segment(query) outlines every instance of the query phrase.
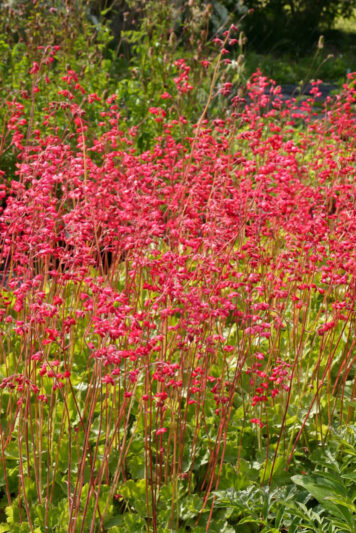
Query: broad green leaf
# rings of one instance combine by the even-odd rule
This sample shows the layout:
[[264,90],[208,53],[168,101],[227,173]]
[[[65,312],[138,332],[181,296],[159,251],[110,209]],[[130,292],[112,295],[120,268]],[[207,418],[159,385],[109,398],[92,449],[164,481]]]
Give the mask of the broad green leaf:
[[[310,478],[306,476],[296,475],[291,478],[294,483],[303,487],[330,512],[335,516],[346,520],[348,524],[352,523],[353,521],[352,515],[348,509],[339,506],[330,501],[330,497],[333,491],[333,488],[329,481],[324,478],[317,476]],[[337,495],[338,491],[333,493]]]

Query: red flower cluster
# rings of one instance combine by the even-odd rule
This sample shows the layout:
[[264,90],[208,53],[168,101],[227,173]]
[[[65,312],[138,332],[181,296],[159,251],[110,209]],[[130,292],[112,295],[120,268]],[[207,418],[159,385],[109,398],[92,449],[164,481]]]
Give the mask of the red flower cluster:
[[[44,402],[50,389],[53,395],[76,394],[72,381],[78,368],[88,380],[86,406],[88,418],[96,397],[117,407],[117,417],[127,416],[126,431],[132,405],[140,404],[147,430],[171,445],[170,431],[181,436],[174,453],[182,465],[188,413],[195,417],[196,427],[203,428],[208,418],[217,414],[220,439],[238,398],[249,396],[245,409],[252,411],[273,405],[276,399],[287,402],[311,345],[321,353],[309,375],[321,384],[327,375],[347,376],[351,368],[348,354],[332,357],[353,319],[355,298],[355,123],[352,107],[356,93],[350,84],[333,104],[328,103],[324,120],[315,120],[312,97],[301,106],[294,100],[283,102],[278,88],[258,73],[249,84],[249,98],[236,100],[228,118],[201,121],[192,136],[186,119],[154,106],[149,112],[165,126],[153,149],[138,154],[135,148],[137,129],[124,130],[114,95],[102,103],[100,132],[92,141],[88,137],[88,113],[71,98],[81,89],[77,75],[69,70],[63,81],[68,84],[55,108],[64,110],[73,118],[74,132],[69,139],[58,135],[49,114],[46,120],[46,135],[37,130],[29,146],[24,146],[26,118],[21,101],[9,102],[8,130],[19,156],[15,179],[0,190],[3,206],[0,218],[2,285],[0,297],[0,327],[5,347],[23,345],[16,363],[17,371],[3,378],[0,388],[16,395],[20,403],[33,393]],[[180,59],[175,83],[180,93],[190,92],[189,67]],[[111,423],[119,438],[111,439],[108,425],[106,443],[121,442],[122,428]],[[86,99],[86,105],[98,105],[99,97],[93,93]],[[250,422],[264,428],[261,416],[252,418]],[[228,82],[221,88],[224,95],[234,90]],[[197,429],[191,454],[196,453]]]

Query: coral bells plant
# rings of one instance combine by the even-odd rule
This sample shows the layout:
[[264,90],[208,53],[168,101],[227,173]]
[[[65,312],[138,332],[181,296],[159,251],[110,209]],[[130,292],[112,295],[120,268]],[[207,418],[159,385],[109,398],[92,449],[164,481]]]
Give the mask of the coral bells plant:
[[[355,345],[355,91],[353,74],[338,97],[327,102],[322,117],[315,117],[314,93],[303,102],[283,100],[275,84],[258,73],[249,82],[246,100],[231,96],[228,82],[212,90],[226,98],[227,116],[209,121],[207,108],[196,125],[172,109],[150,108],[147,120],[160,121],[163,130],[150,151],[138,151],[134,142],[140,128],[124,129],[114,95],[102,100],[94,93],[80,105],[73,103],[70,90],[60,92],[61,105],[53,104],[45,128],[28,139],[21,133],[26,121],[20,98],[9,102],[8,134],[19,155],[15,176],[2,176],[1,246],[0,343],[0,441],[2,517],[10,531],[186,531],[206,531],[238,524],[239,516],[222,516],[215,500],[225,490],[246,488],[248,476],[272,486],[311,442],[325,444],[332,427],[351,423],[353,414]],[[187,63],[180,60],[175,82],[177,94],[162,94],[167,102],[192,91]],[[69,138],[56,130],[56,115],[63,107],[71,114],[74,128]],[[101,123],[89,134],[88,108],[101,105]],[[80,88],[80,77],[68,70],[67,81]]]

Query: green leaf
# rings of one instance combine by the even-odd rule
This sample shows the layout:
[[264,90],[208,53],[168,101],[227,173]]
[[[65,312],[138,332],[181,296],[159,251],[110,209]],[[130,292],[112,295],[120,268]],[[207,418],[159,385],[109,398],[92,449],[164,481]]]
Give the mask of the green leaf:
[[351,512],[348,510],[347,506],[344,508],[330,501],[330,496],[333,492],[337,496],[341,487],[337,487],[337,491],[333,490],[337,484],[333,485],[330,481],[330,479],[326,479],[318,475],[311,477],[296,475],[291,478],[294,483],[304,488],[327,510],[333,515],[339,518],[346,520],[347,524],[352,525],[354,522]]
[[261,521],[257,519],[252,517],[253,516],[249,516],[244,518],[240,520],[239,521],[239,525],[246,524],[259,524],[260,522]]
[[261,482],[264,480],[269,480],[273,466],[272,478],[275,482],[278,478],[283,477],[285,473],[284,470],[287,464],[285,458],[279,455],[276,459],[274,466],[272,460],[268,460],[268,463],[266,469],[262,466],[261,467],[259,475],[260,481]]
[[192,494],[185,497],[179,504],[179,508],[180,516],[182,520],[187,520],[195,518],[200,513],[203,503],[201,497],[196,494]]
[[146,481],[143,479],[137,480],[139,481],[129,480],[123,484],[118,487],[118,491],[129,504],[133,506],[138,514],[143,518],[145,518],[148,516],[148,512],[146,500]]
[[336,504],[346,507],[346,508],[354,513],[356,513],[356,507],[352,502],[338,499],[331,496],[326,498]]

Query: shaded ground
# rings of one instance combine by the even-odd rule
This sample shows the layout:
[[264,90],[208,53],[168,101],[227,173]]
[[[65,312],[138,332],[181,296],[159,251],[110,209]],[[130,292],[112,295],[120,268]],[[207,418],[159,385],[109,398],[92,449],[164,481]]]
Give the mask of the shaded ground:
[[[295,84],[281,84],[282,94],[284,99],[288,99],[299,96],[305,96],[306,98],[310,96],[310,90],[312,89],[312,85],[309,83],[302,86],[302,87]],[[319,91],[321,94],[321,96],[316,98],[316,101],[320,102],[324,102],[328,97],[333,95],[334,91],[338,91],[338,87],[336,84],[328,83],[322,83],[319,87]]]

